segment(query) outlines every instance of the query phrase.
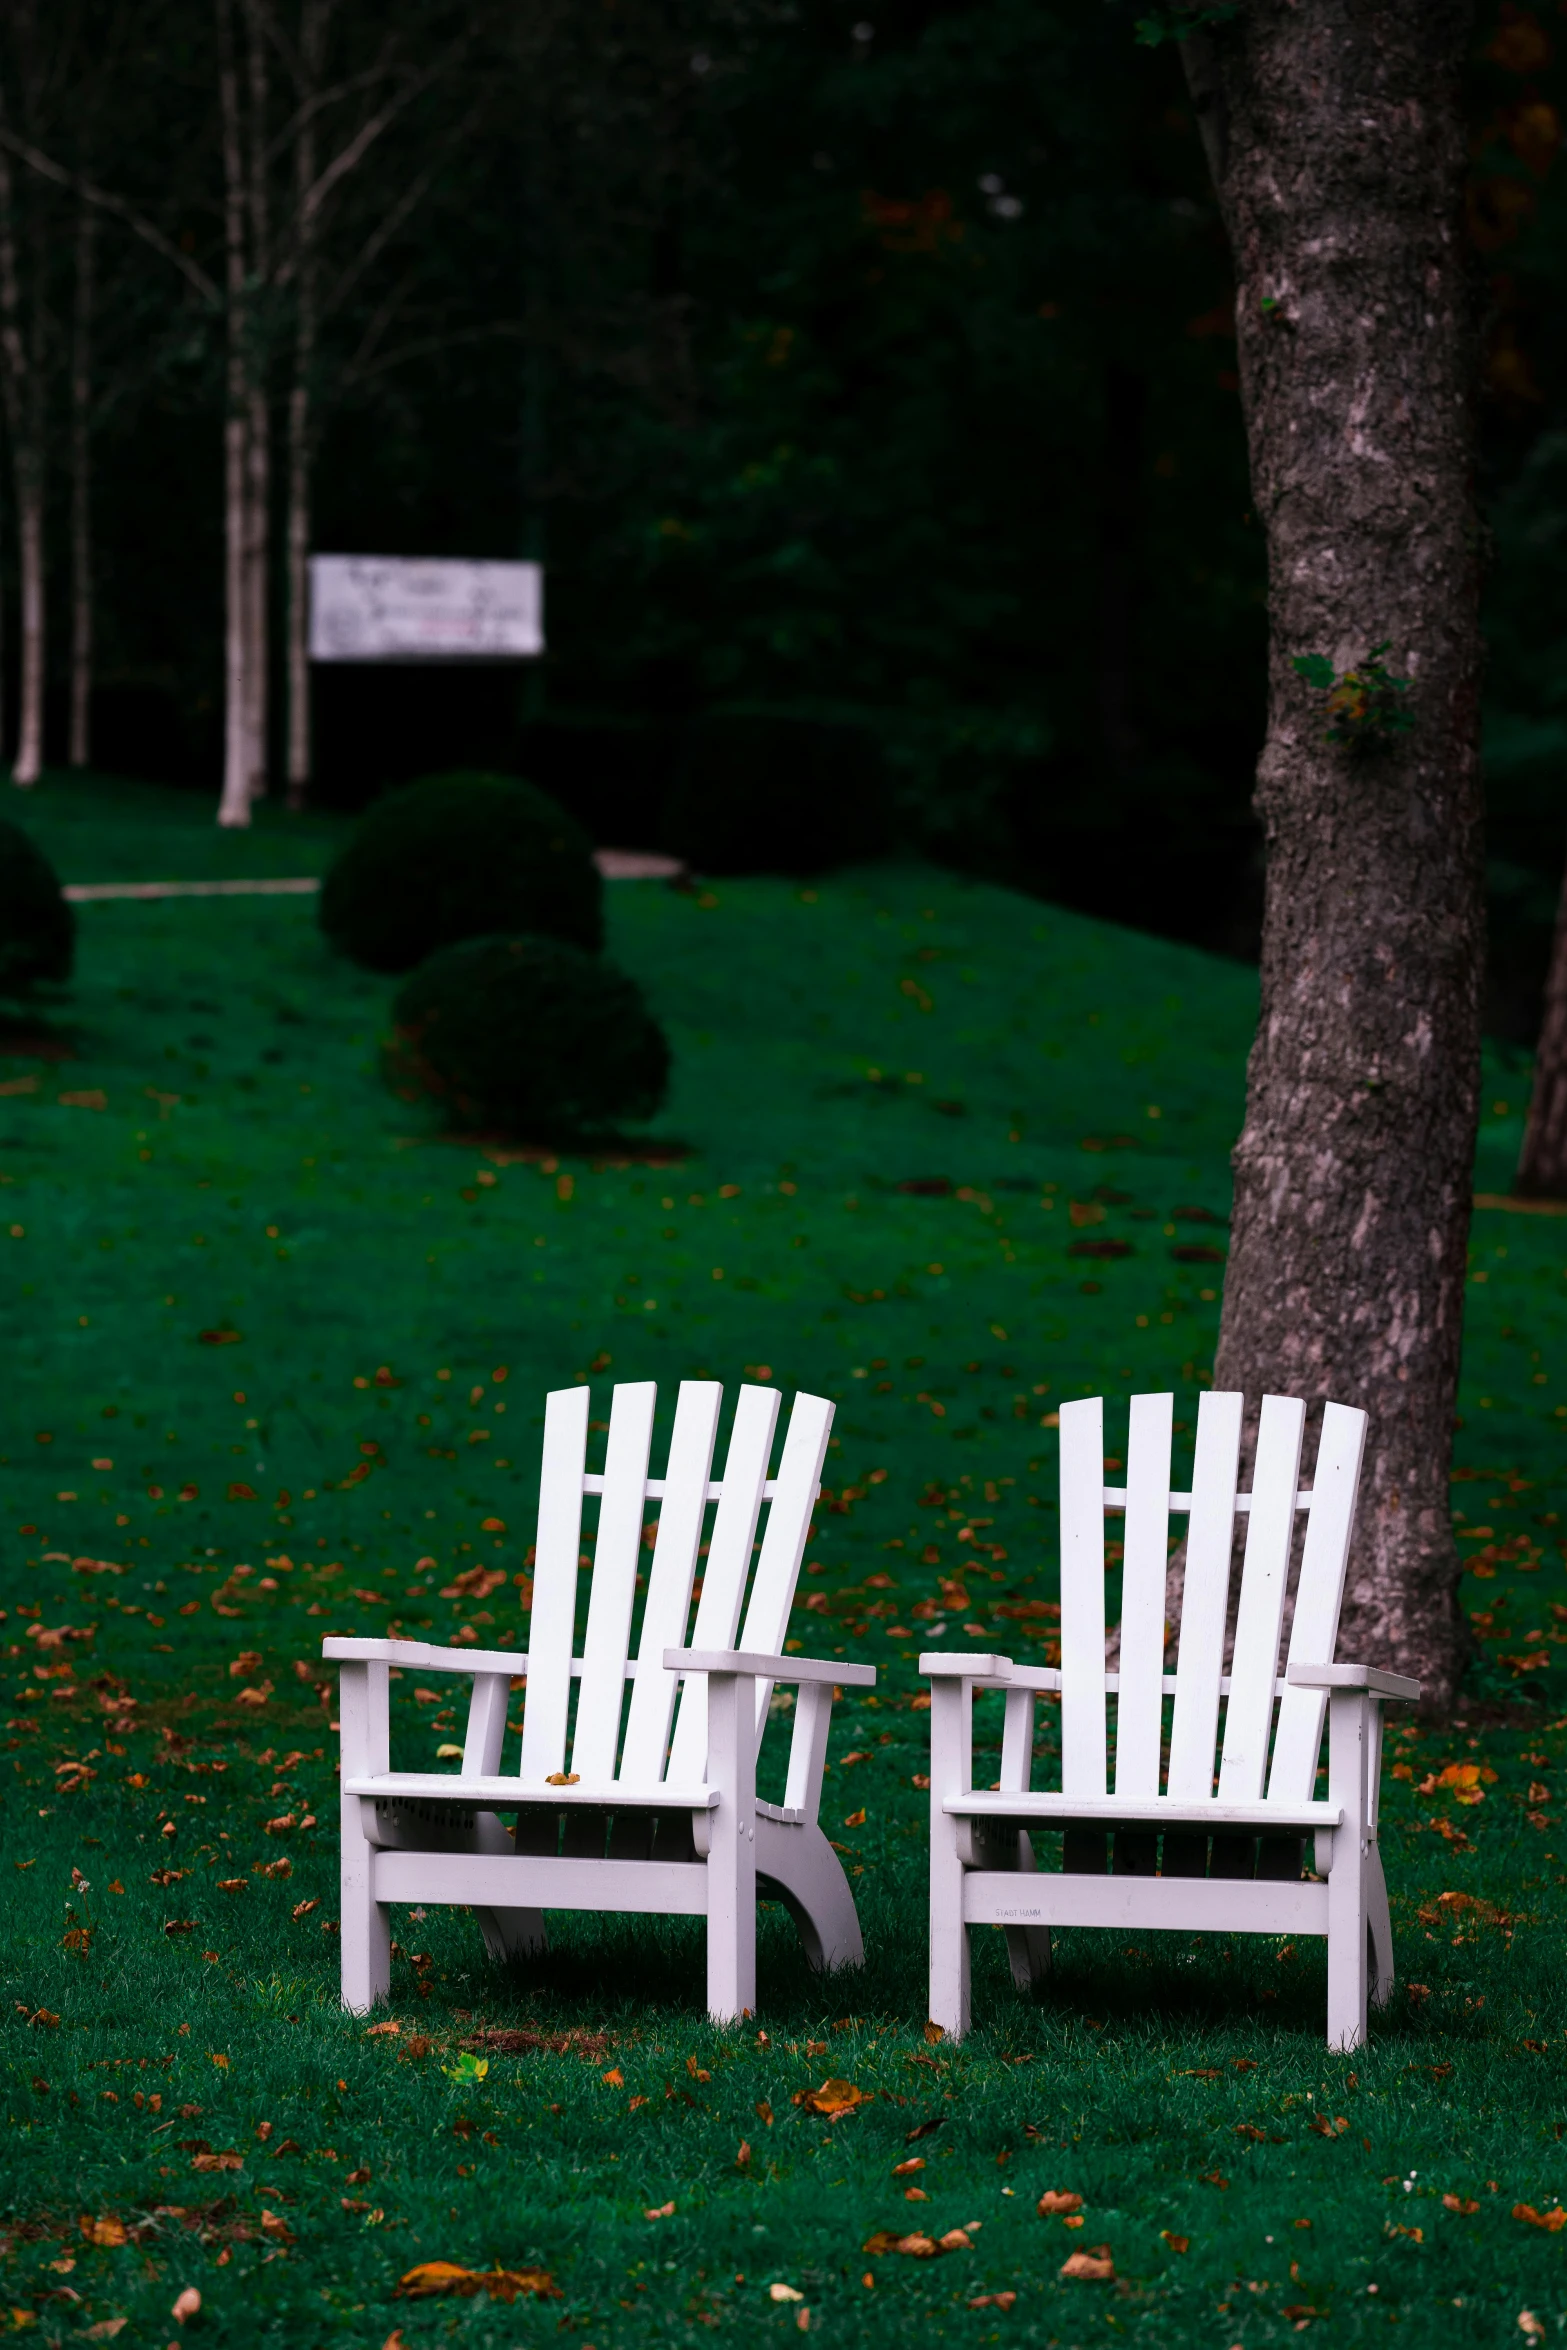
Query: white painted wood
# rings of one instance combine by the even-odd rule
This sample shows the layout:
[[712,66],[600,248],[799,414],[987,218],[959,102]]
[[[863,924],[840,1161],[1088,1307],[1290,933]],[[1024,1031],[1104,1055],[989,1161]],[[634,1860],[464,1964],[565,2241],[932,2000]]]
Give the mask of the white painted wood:
[[374,1885],[379,1901],[458,1906],[477,1902],[500,1909],[528,1905],[545,1910],[575,1910],[682,1915],[706,1915],[710,1880],[708,1866],[699,1862],[620,1861],[557,1855],[516,1855],[511,1857],[430,1851],[384,1850],[374,1854]]
[[[792,1410],[767,1523],[738,1640],[739,1647],[752,1653],[783,1650],[835,1410],[827,1400],[799,1393]],[[755,1691],[754,1739],[759,1743],[766,1722],[772,1682],[758,1682]]]
[[[1333,1661],[1367,1428],[1367,1415],[1361,1409],[1325,1403],[1289,1650],[1288,1664],[1314,1665]],[[1312,1785],[1320,1752],[1325,1693],[1292,1683],[1280,1702],[1268,1791],[1289,1800]]]
[[618,1777],[635,1784],[653,1784],[663,1777],[678,1681],[664,1663],[664,1650],[683,1639],[688,1625],[698,1547],[701,1540],[722,1389],[718,1383],[685,1381],[680,1388],[639,1640],[637,1664]]
[[[755,2007],[755,1907],[758,1878],[789,1907],[814,1967],[860,1964],[864,1951],[845,1870],[817,1821],[831,1704],[838,1685],[872,1686],[874,1669],[782,1651],[832,1418],[830,1402],[797,1397],[776,1482],[766,1478],[780,1400],[772,1389],[742,1391],[722,1482],[710,1477],[721,1391],[707,1381],[682,1387],[665,1477],[647,1475],[655,1391],[648,1385],[615,1391],[603,1477],[585,1472],[589,1391],[569,1389],[549,1398],[528,1653],[332,1636],[322,1648],[343,1674],[344,2001],[364,2009],[389,1986],[388,1901],[470,1905],[492,1954],[510,1957],[545,1946],[544,1908],[563,1906],[707,1915],[710,2013],[727,2022]],[[461,1767],[437,1772],[391,1770],[386,1689],[393,1669],[469,1676],[474,1686]],[[786,1805],[758,1805],[754,1792],[758,1735],[774,1680],[799,1686]],[[573,1655],[584,1491],[598,1486],[600,1506],[582,1657]],[[660,1504],[635,1665],[627,1661],[648,1498]],[[718,1503],[691,1647],[684,1640],[705,1510]],[[501,1770],[509,1705],[524,1680],[521,1770]],[[653,1820],[662,1814],[656,1849],[667,1854],[670,1814],[689,1822],[688,1858],[654,1859]],[[581,1680],[569,1774],[563,1767],[573,1677]],[[760,1510],[771,1502],[754,1578],[750,1566]],[[685,1686],[665,1765],[676,1688]],[[632,1684],[624,1742],[619,1735],[628,1679]]]
[[972,1689],[960,1681],[938,1680],[933,1684],[931,1705],[929,1949],[929,2017],[950,2039],[961,2040],[969,2029],[971,1996],[969,1939],[964,1914],[964,1872],[959,1821],[947,1809],[948,1802],[972,1784]]
[[1088,1797],[1038,1790],[1016,1796],[1001,1789],[968,1789],[952,1799],[946,1808],[965,1817],[1138,1825],[1203,1826],[1211,1831],[1232,1828],[1259,1830],[1336,1825],[1341,1816],[1337,1802],[1310,1800],[1288,1805],[1269,1801],[1225,1803],[1216,1799],[1190,1801],[1160,1796],[1133,1801],[1114,1796]]
[[1211,1795],[1227,1613],[1243,1403],[1240,1394],[1206,1392],[1199,1402],[1183,1603],[1176,1666],[1176,1686],[1167,1787],[1170,1796],[1193,1801]]
[[[776,1389],[746,1385],[739,1391],[691,1641],[695,1649],[731,1649],[736,1642],[763,1497],[777,1492],[767,1478],[781,1397]],[[668,1762],[669,1776],[683,1780],[702,1779],[707,1767],[707,1697],[705,1676],[694,1674],[683,1683]]]
[[520,1769],[523,1782],[538,1784],[563,1768],[575,1640],[575,1613],[582,1534],[582,1480],[590,1402],[586,1385],[547,1395],[527,1662],[528,1690],[523,1726]]
[[1321,1935],[1328,1933],[1328,1887],[1316,1883],[1060,1874],[975,1870],[964,1875],[961,1908],[965,1924],[1072,1926],[1130,1930]]
[[1174,1395],[1150,1394],[1131,1398],[1125,1522],[1115,1792],[1118,1798],[1140,1799],[1159,1795],[1168,1529]]
[[1070,1793],[1102,1796],[1106,1789],[1105,1630],[1103,1488],[1103,1402],[1099,1397],[1065,1402],[1060,1409],[1061,1631],[1063,1785]]
[[709,1775],[721,1795],[709,1821],[707,1982],[708,2012],[716,2022],[735,2022],[755,2010],[756,1868],[754,1678],[739,1672],[713,1671],[708,1676]]
[[[1328,1941],[1328,2042],[1353,2049],[1365,2038],[1367,2002],[1391,1996],[1394,1961],[1385,1881],[1376,1842],[1383,1700],[1418,1696],[1418,1684],[1371,1666],[1333,1661],[1365,1429],[1364,1414],[1328,1403],[1311,1487],[1300,1486],[1304,1406],[1294,1398],[1263,1398],[1252,1493],[1236,1492],[1244,1399],[1212,1394],[1201,1399],[1191,1495],[1169,1491],[1170,1398],[1132,1398],[1125,1489],[1103,1485],[1103,1403],[1092,1398],[1062,1407],[1062,1667],[1025,1667],[992,1650],[923,1653],[919,1667],[931,1680],[930,2013],[951,2037],[969,2025],[968,1926],[1002,1925],[1020,1987],[1037,1982],[1028,1939],[1067,1924],[1112,1929],[1324,1934]],[[1127,1512],[1120,1672],[1105,1670],[1103,1632],[1103,1513]],[[1168,1516],[1189,1502],[1187,1569],[1174,1675],[1161,1670]],[[1319,1881],[1228,1876],[1261,1838],[1287,1849],[1313,1834]],[[1001,1784],[973,1785],[973,1699],[995,1692],[1005,1696]],[[1059,1790],[1033,1787],[1031,1710],[1038,1698],[1061,1698],[1062,1776]],[[1279,1651],[1296,1515],[1307,1520],[1288,1665],[1281,1676]],[[1247,1521],[1232,1673],[1223,1670],[1236,1519]],[[1175,1696],[1167,1792],[1158,1793],[1157,1730],[1163,1697]],[[1107,1695],[1119,1706],[1115,1794],[1105,1793],[1103,1735]],[[1063,1835],[1063,1868],[1037,1868],[1038,1839],[1051,1830]],[[1323,1710],[1331,1718],[1327,1796],[1316,1794]],[[1106,1831],[1129,1831],[1116,1847],[1127,1873],[1103,1873]],[[1215,1769],[1220,1701],[1227,1697],[1223,1752]],[[1170,1876],[1136,1874],[1162,1857]]]
[[[345,1784],[340,1797],[340,1940],[343,2006],[353,2013],[368,2013],[391,1988],[390,1927],[384,1900],[377,1897],[374,1880],[374,1850],[363,1832],[358,1804]],[[384,1664],[348,1663],[342,1668],[339,1697],[340,1739],[345,1773],[385,1770],[389,1756],[388,1669]]]
[[644,1494],[657,1389],[652,1382],[616,1386],[613,1398],[583,1654],[583,1668],[572,1746],[571,1769],[599,1785],[615,1777],[627,1659],[644,1520]]
[[1231,1692],[1226,1712],[1219,1786],[1221,1799],[1243,1801],[1261,1799],[1265,1782],[1284,1609],[1296,1515],[1296,1496],[1306,1411],[1302,1401],[1269,1395],[1262,1399],[1231,1674]]

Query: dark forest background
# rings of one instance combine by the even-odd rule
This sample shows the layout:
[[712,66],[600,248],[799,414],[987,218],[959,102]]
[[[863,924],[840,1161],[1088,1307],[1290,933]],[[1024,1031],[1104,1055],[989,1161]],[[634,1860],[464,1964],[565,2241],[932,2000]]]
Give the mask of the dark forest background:
[[[352,808],[402,776],[461,763],[519,768],[574,804],[604,840],[655,846],[684,728],[720,704],[786,705],[873,729],[893,775],[901,836],[930,854],[1117,918],[1245,956],[1257,938],[1261,863],[1248,800],[1265,705],[1262,540],[1249,512],[1226,250],[1173,43],[1140,43],[1130,0],[551,0],[486,10],[423,0],[335,0],[322,139],[401,61],[397,118],[343,179],[322,232],[340,291],[312,354],[314,546],[328,551],[542,557],[550,653],[527,671],[317,671],[313,795]],[[70,324],[80,185],[100,191],[91,428],[95,642],[92,764],[217,791],[222,731],[224,319],[175,256],[222,281],[223,181],[212,8],[58,1],[6,11],[0,113],[36,274],[30,313],[44,398],[50,571],[49,758],[65,761]],[[1480,458],[1489,534],[1487,731],[1495,1032],[1530,1040],[1567,839],[1567,304],[1560,128],[1567,11],[1484,6],[1470,74],[1472,249],[1484,354]],[[299,0],[245,15],[272,49],[279,218],[290,185]],[[285,270],[252,298],[282,432],[293,301]],[[272,746],[282,759],[284,571],[277,563]],[[17,633],[10,497],[3,521],[5,632]]]

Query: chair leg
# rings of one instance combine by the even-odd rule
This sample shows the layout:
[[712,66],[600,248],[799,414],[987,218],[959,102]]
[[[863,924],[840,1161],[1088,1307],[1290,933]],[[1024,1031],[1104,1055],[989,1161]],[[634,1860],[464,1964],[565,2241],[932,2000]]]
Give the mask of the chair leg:
[[707,1959],[708,2009],[714,2022],[732,2023],[754,2012],[756,2003],[756,1823],[754,1785],[755,1714],[754,1681],[738,1674],[714,1673],[708,1676],[709,1738],[708,1775],[720,1798],[709,1817]]
[[1334,1860],[1328,1874],[1327,2046],[1349,2053],[1365,2043],[1367,2027],[1368,1960],[1367,1874],[1361,1841],[1348,1824],[1334,1831]]
[[757,1873],[767,1892],[784,1900],[798,1931],[807,1961],[815,1971],[826,1972],[864,1964],[863,1942],[854,1902],[841,1862],[822,1830],[813,1824],[777,1822],[764,1816],[757,1818]]
[[1395,1980],[1394,1955],[1387,1890],[1378,1845],[1372,1844],[1365,1858],[1365,1904],[1371,1951],[1370,1971],[1371,1979],[1370,1997],[1372,2005],[1380,2009],[1387,2006],[1392,1997]]
[[[1050,1975],[1052,1962],[1052,1944],[1050,1928],[1041,1924],[1004,1928],[1013,1983],[1020,1992],[1031,1993]],[[1017,1864],[1020,1874],[1031,1874],[1037,1871],[1037,1860],[1030,1837],[1026,1832],[1020,1832],[1017,1841]]]
[[366,2014],[389,1994],[391,1974],[389,1909],[373,1899],[374,1848],[363,1831],[359,1797],[343,1796],[340,1807],[340,1909],[341,2003],[349,2013]]
[[[478,1908],[474,1911],[489,1956],[502,1963],[548,1950],[548,1936],[542,1911],[529,1908]],[[512,1836],[496,1814],[480,1814],[474,1822],[471,1847],[475,1852],[512,1854],[517,1850]]]
[[962,1822],[933,1808],[930,1853],[929,1970],[929,2018],[954,2042],[966,2037],[970,2021],[970,1937],[962,1915],[964,1869],[958,1843]]

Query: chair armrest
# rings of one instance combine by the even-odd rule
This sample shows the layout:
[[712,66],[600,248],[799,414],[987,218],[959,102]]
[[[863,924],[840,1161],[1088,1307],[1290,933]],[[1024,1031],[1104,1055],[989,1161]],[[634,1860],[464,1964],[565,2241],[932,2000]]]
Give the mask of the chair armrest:
[[927,1678],[957,1678],[1009,1682],[1014,1671],[1013,1660],[1008,1656],[986,1652],[922,1652],[918,1660],[918,1672]]
[[1422,1685],[1415,1680],[1361,1663],[1346,1663],[1322,1665],[1289,1663],[1286,1672],[1287,1682],[1292,1686],[1330,1690],[1359,1690],[1388,1699],[1416,1700],[1420,1697]]
[[670,1647],[663,1652],[664,1668],[686,1674],[696,1673],[731,1674],[798,1684],[813,1682],[835,1683],[847,1687],[873,1687],[877,1668],[840,1661],[745,1651]]
[[445,1647],[413,1641],[330,1636],[322,1641],[322,1658],[343,1663],[373,1662],[457,1674],[505,1673],[514,1677],[527,1675],[529,1658],[523,1652]]

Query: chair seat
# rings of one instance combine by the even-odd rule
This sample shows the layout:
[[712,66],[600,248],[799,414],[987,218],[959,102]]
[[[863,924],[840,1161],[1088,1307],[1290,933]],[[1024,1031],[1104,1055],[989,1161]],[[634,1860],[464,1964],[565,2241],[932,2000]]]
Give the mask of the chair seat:
[[1303,1831],[1337,1827],[1344,1819],[1341,1805],[1312,1800],[1294,1804],[1270,1802],[1179,1801],[1161,1797],[1140,1800],[1110,1796],[1094,1798],[1043,1792],[1011,1793],[994,1790],[974,1791],[944,1800],[943,1811],[961,1817],[1000,1819],[1013,1822],[1045,1821],[1063,1825],[1189,1827],[1215,1832],[1231,1829],[1254,1833]]
[[346,1778],[342,1793],[385,1801],[444,1802],[501,1811],[534,1804],[552,1808],[587,1806],[616,1809],[647,1808],[669,1811],[713,1809],[719,1801],[717,1791],[704,1786],[606,1784],[524,1785],[513,1775],[464,1776],[457,1772],[429,1773],[390,1772]]

